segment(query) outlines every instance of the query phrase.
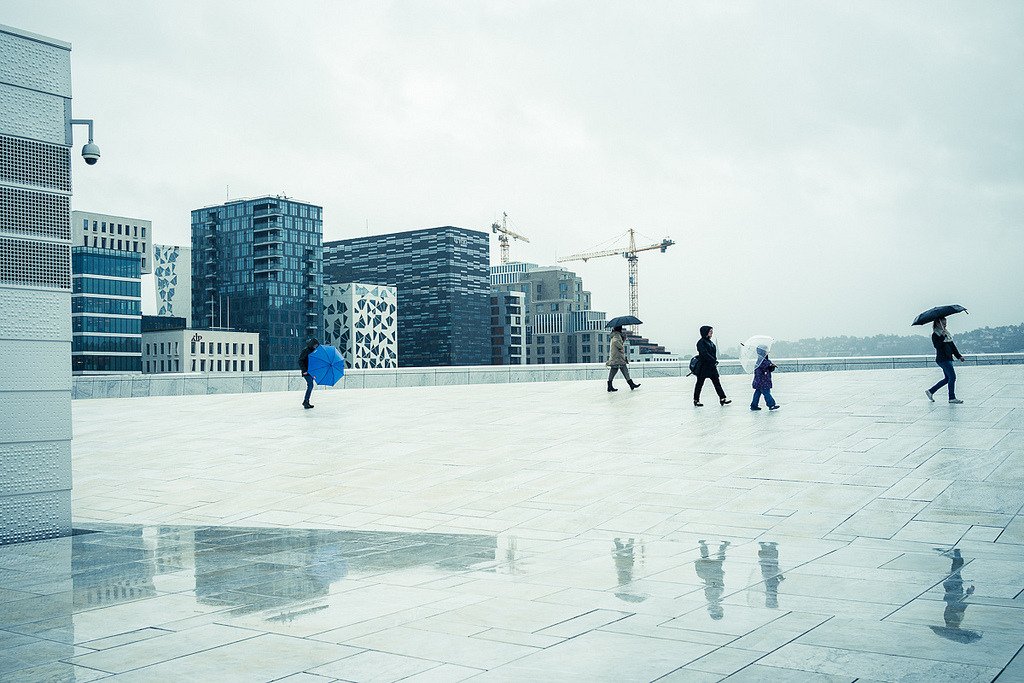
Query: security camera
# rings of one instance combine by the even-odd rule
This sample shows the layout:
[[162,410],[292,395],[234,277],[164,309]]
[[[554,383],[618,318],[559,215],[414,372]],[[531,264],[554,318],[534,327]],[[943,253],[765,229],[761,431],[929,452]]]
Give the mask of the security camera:
[[95,165],[101,156],[99,147],[91,141],[84,146],[83,147],[81,153],[83,158],[88,165]]

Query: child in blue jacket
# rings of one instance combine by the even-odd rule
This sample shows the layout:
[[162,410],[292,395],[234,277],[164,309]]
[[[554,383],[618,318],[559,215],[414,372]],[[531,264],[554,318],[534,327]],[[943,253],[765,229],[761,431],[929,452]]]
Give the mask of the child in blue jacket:
[[754,377],[752,385],[754,390],[750,410],[762,410],[759,406],[760,399],[763,394],[770,411],[780,407],[771,394],[772,382],[771,373],[778,367],[769,360],[767,347],[758,345],[757,350],[759,361],[754,370]]

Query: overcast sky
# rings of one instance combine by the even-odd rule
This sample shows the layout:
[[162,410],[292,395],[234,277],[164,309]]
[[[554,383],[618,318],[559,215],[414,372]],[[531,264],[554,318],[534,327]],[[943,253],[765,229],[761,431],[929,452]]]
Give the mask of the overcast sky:
[[[0,22],[72,42],[75,116],[95,118],[102,162],[89,169],[76,156],[74,208],[152,219],[158,243],[188,244],[190,209],[232,198],[279,192],[324,206],[324,240],[443,225],[485,229],[504,212],[531,243],[513,245],[513,259],[543,263],[605,243],[632,226],[652,242],[671,236],[678,245],[640,259],[641,330],[679,353],[690,353],[700,324],[713,324],[724,347],[755,333],[785,338],[920,332],[908,324],[917,313],[936,304],[963,303],[972,315],[955,319],[953,330],[1024,322],[1024,3],[1018,2],[471,2],[280,2],[3,0]],[[627,312],[626,262],[616,257],[569,265],[583,276],[597,308],[615,315]]]

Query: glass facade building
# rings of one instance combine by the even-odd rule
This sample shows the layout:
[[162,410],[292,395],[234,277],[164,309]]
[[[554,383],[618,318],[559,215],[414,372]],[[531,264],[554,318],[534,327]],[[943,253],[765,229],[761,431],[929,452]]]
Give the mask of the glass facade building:
[[83,246],[72,248],[72,295],[71,308],[72,330],[72,373],[77,374],[89,374],[141,372],[141,262],[137,254]]
[[265,370],[297,370],[297,358],[308,337],[322,337],[322,294],[323,276],[322,207],[281,197],[267,196],[254,199],[237,200],[192,211],[192,326],[199,328],[225,328],[260,333],[260,367]]
[[488,277],[489,234],[477,231],[447,226],[399,233],[363,237],[326,243],[324,251],[324,274],[329,283],[370,282],[397,288],[399,367],[434,366],[485,365],[491,363],[490,289]]

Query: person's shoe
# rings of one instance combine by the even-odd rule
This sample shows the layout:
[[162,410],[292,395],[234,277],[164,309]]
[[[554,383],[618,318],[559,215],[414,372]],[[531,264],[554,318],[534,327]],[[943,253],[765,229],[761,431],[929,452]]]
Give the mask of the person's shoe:
[[781,406],[779,404],[775,404],[768,409],[771,411],[773,411],[779,409]]
[[610,380],[607,384],[607,390],[608,392],[612,392],[619,391],[615,388],[614,388],[611,381]]
[[720,399],[720,405],[724,406],[725,405],[732,403],[731,399],[725,398],[724,399]]
[[952,404],[963,404],[964,402],[965,401],[959,399],[953,398],[954,399],[949,399],[949,403]]
[[750,409],[752,411],[760,411],[761,409],[760,407],[756,406],[751,406]]
[[631,391],[636,389],[640,387],[641,385],[642,384],[630,382],[628,383]]
[[932,391],[928,390],[925,390],[925,394],[928,399],[932,402],[936,401],[935,400]]
[[694,406],[697,407],[703,407],[704,404],[703,404],[698,401],[694,401]]
[[304,409],[310,409],[314,408],[314,405],[309,403],[304,403],[302,404]]

